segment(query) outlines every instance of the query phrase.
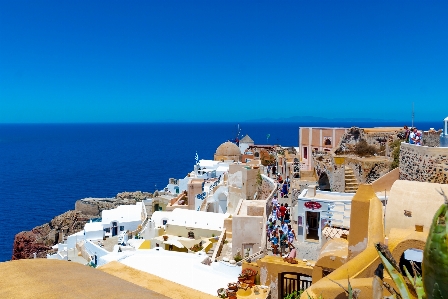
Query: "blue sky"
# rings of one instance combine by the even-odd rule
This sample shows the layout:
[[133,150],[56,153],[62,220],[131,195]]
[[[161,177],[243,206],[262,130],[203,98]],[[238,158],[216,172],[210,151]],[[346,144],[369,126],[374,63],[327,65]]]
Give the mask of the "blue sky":
[[396,120],[409,119],[414,101],[416,120],[442,119],[448,115],[448,1],[218,1],[38,1],[0,0],[0,122],[135,122],[168,121],[240,121],[270,117],[312,116],[334,118],[372,118]]

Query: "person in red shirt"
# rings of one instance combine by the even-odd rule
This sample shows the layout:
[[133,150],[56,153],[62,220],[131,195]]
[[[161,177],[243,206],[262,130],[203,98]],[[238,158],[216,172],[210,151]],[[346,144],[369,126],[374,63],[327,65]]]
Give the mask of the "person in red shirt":
[[283,221],[284,221],[285,213],[287,209],[286,208],[283,203],[282,203],[279,209],[280,216],[280,220]]

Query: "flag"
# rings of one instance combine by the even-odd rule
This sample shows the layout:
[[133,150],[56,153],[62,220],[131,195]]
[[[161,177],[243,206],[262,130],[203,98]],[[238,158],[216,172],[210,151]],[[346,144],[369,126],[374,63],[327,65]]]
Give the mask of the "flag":
[[200,164],[198,163],[199,159],[197,151],[195,157],[196,164]]
[[271,138],[270,137],[270,134],[267,134],[267,139]]

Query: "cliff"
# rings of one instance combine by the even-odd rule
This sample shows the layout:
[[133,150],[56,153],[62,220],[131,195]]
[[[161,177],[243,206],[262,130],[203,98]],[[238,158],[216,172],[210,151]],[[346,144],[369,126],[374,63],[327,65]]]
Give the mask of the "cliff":
[[64,237],[73,234],[82,230],[87,222],[92,218],[99,217],[102,211],[115,208],[120,205],[132,205],[141,200],[152,197],[151,193],[137,191],[135,192],[126,192],[120,193],[114,198],[87,198],[76,201],[74,210],[69,211],[55,217],[49,222],[34,228],[30,231],[25,231],[18,233],[15,237],[13,247],[12,260],[33,258],[34,252],[38,258],[46,258],[47,253],[53,252],[52,246],[64,241]]

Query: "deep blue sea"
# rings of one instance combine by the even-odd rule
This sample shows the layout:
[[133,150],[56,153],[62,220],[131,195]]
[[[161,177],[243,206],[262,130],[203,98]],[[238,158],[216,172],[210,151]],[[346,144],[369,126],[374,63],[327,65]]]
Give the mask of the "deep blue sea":
[[[237,124],[229,123],[145,123],[143,124],[0,124],[0,226],[3,232],[0,242],[0,262],[11,259],[13,242],[15,234],[50,221],[53,217],[74,208],[75,201],[87,197],[112,197],[122,191],[145,191],[150,192],[165,187],[170,177],[182,178],[193,169],[196,150],[200,159],[212,159],[216,148],[223,142],[234,139],[237,133]],[[270,134],[269,142],[286,146],[298,146],[298,131],[300,126],[328,126],[349,127],[354,125],[362,127],[383,126],[402,126],[402,123],[343,122],[339,123],[271,123],[240,123],[241,135],[247,134],[258,144],[267,144],[266,135]],[[439,128],[443,126],[441,122],[417,124],[420,129]]]

